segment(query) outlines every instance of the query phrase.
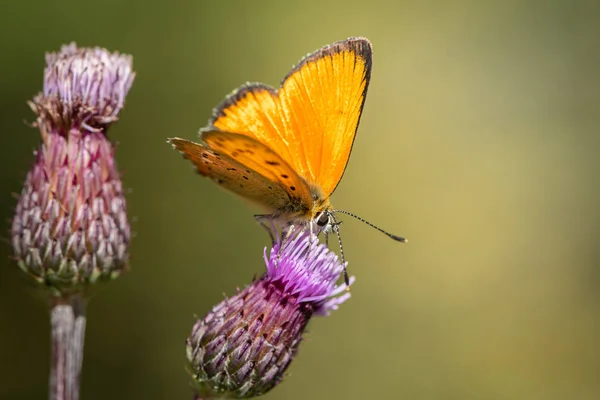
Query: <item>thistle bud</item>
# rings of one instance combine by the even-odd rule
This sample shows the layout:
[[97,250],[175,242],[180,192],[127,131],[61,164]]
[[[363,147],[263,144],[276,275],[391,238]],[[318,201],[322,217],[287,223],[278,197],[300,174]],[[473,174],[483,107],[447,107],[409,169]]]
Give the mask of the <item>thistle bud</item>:
[[217,305],[202,319],[196,322],[187,341],[187,357],[197,397],[204,399],[216,397],[237,398],[249,398],[264,394],[280,383],[286,370],[295,356],[304,331],[311,317],[315,315],[325,316],[350,297],[345,286],[335,284],[343,270],[343,266],[336,255],[323,244],[319,244],[315,236],[305,230],[288,237],[280,250],[281,243],[275,243],[268,255],[266,247],[264,257],[267,268],[266,274],[238,293]]
[[33,125],[40,130],[42,141],[35,153],[35,161],[28,173],[18,202],[11,230],[13,252],[19,266],[27,276],[57,296],[83,292],[87,285],[116,277],[127,267],[130,230],[121,180],[115,162],[113,145],[107,137],[107,129],[115,121],[134,79],[131,56],[113,53],[101,48],[78,48],[74,43],[63,47],[60,52],[47,54],[44,76],[44,90],[29,103],[37,118]]

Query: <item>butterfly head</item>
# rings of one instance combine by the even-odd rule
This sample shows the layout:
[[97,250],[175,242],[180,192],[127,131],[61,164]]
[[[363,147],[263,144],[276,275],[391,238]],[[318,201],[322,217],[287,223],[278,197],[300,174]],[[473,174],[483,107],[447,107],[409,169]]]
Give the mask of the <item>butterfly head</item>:
[[316,227],[317,232],[322,233],[326,235],[334,231],[337,224],[333,211],[331,209],[327,209],[316,214],[313,219],[313,223]]

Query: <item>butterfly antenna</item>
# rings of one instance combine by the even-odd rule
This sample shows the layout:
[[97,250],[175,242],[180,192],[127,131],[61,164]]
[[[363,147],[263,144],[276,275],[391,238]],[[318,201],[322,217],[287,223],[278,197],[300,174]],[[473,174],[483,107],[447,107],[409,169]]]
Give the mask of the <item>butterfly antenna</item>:
[[344,255],[342,242],[339,228],[337,227],[342,223],[340,222],[338,223],[332,213],[331,216],[334,222],[333,223],[333,229],[335,232],[337,236],[340,249],[340,255],[343,267],[343,269],[344,281],[346,286],[346,290],[349,291],[350,289],[350,285],[349,278],[346,267],[345,259]]
[[399,242],[406,243],[409,241],[408,240],[404,238],[390,233],[367,221],[364,219],[352,213],[342,210],[335,210],[332,212],[339,212],[350,216],[364,223],[382,233],[394,240],[398,241]]

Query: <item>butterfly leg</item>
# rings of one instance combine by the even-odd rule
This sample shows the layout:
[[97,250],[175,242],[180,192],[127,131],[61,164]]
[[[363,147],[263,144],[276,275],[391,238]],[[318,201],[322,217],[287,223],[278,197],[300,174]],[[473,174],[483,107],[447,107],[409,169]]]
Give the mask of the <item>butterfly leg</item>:
[[[306,254],[306,259],[308,259],[308,256],[311,251],[313,247],[313,230],[314,226],[313,224],[313,220],[310,220],[308,224],[309,234],[309,241],[308,250]],[[302,229],[306,229],[306,225],[305,227]]]
[[[294,231],[295,226],[293,224],[289,224],[287,228],[282,228],[280,233],[278,232],[275,226],[274,222],[275,216],[271,214],[258,214],[254,216],[255,220],[267,231],[270,237],[273,246],[277,245],[277,255],[275,263],[277,266],[277,261],[278,261],[282,251],[282,249],[287,239],[291,236]],[[280,235],[276,241],[274,234]]]
[[[255,220],[267,231],[271,240],[272,244],[275,244],[276,242],[273,232],[275,231],[273,224],[273,215],[269,214],[257,214],[255,215],[254,216]],[[268,221],[269,223],[266,222]]]
[[280,251],[281,249],[281,248],[285,242],[293,233],[295,229],[295,225],[292,224],[291,223],[285,231],[282,230],[281,237],[281,242]]
[[[282,250],[288,238],[293,234],[295,226],[291,224],[290,224],[287,229],[282,229],[281,236],[279,242],[279,246],[277,252],[277,256],[276,260],[279,260],[280,256],[281,256]],[[277,266],[277,261],[275,263]]]

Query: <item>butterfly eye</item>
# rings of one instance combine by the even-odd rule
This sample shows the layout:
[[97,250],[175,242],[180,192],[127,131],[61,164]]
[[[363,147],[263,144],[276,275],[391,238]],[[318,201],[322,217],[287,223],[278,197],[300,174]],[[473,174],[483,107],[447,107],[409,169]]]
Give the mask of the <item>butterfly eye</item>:
[[330,219],[328,214],[324,212],[323,211],[316,219],[316,223],[319,227],[323,227],[329,224]]

